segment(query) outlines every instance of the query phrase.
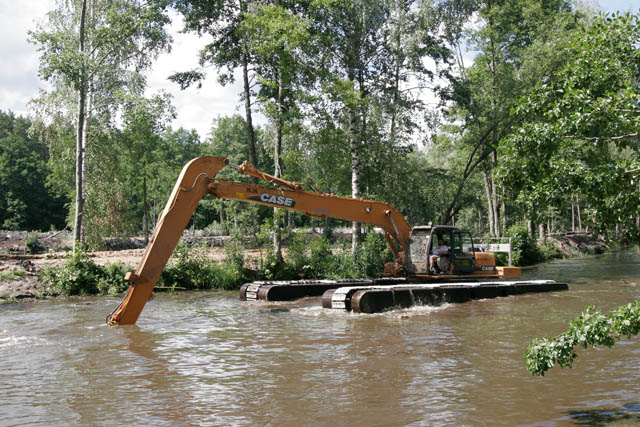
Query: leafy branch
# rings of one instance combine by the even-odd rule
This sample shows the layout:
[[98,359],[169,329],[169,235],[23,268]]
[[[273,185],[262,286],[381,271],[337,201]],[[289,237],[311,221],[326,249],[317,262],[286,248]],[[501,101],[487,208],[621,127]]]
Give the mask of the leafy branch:
[[609,140],[613,141],[618,140],[629,138],[634,138],[640,136],[640,132],[635,132],[635,133],[620,135],[612,136],[590,137],[583,136],[577,135],[567,135],[562,138],[569,139],[576,139],[590,141],[596,141],[596,142]]
[[602,346],[611,347],[623,337],[629,338],[633,335],[637,335],[640,331],[640,299],[615,309],[608,316],[591,306],[587,306],[584,311],[570,323],[570,330],[553,338],[533,339],[526,350],[525,359],[528,371],[533,375],[544,376],[545,372],[558,364],[561,368],[573,366],[573,362],[577,356],[575,349],[578,345],[584,348]]

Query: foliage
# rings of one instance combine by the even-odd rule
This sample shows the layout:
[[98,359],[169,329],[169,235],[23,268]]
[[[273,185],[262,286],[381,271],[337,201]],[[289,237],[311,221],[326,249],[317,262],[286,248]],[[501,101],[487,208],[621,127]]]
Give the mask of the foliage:
[[640,198],[638,175],[640,164],[637,129],[640,122],[637,101],[640,91],[637,83],[640,72],[638,41],[640,37],[640,16],[626,14],[598,17],[577,32],[563,49],[568,59],[562,68],[543,77],[538,85],[526,93],[514,113],[525,120],[518,130],[502,143],[501,152],[506,160],[500,172],[504,184],[509,186],[532,214],[547,206],[558,206],[566,195],[578,195],[589,207],[588,221],[591,226],[604,232],[622,223],[628,231],[638,230],[635,223],[639,214]]
[[548,241],[547,240],[540,248],[542,255],[543,260],[547,260],[558,259],[563,258],[563,255],[556,245]]
[[232,243],[228,253],[228,257],[220,264],[208,258],[205,246],[191,246],[180,242],[174,253],[175,262],[167,266],[162,273],[158,284],[169,287],[181,287],[188,290],[207,289],[235,289],[243,282],[245,277],[244,262],[240,248],[237,243]]
[[38,240],[38,236],[37,233],[30,233],[25,240],[25,252],[29,254],[34,254],[39,252],[44,248],[39,244]]
[[529,235],[527,228],[523,225],[514,225],[507,232],[508,236],[512,237],[512,261],[514,266],[526,266],[536,264],[545,260],[545,258],[538,245],[535,238]]
[[44,295],[63,295],[67,296],[74,295],[85,295],[106,294],[113,295],[123,292],[128,288],[129,284],[124,278],[126,271],[130,271],[130,267],[117,263],[105,267],[95,264],[83,251],[77,251],[64,265],[44,268],[40,273],[38,280]]
[[356,257],[358,264],[358,268],[362,275],[366,277],[375,277],[383,272],[385,262],[393,261],[393,257],[387,244],[381,236],[372,233],[368,233]]
[[367,234],[362,246],[357,249],[354,257],[346,247],[334,248],[326,236],[316,237],[294,234],[290,235],[287,254],[281,261],[272,255],[268,255],[265,264],[256,272],[258,276],[270,280],[315,279],[333,279],[375,277],[383,272],[385,262],[391,260],[392,256],[383,238],[373,233]]
[[102,137],[115,120],[119,102],[119,95],[127,90],[140,93],[144,90],[144,80],[139,73],[150,66],[157,55],[168,48],[170,39],[163,26],[170,21],[166,10],[167,0],[119,0],[115,1],[99,0],[60,1],[47,15],[47,19],[29,33],[29,41],[36,45],[40,53],[39,73],[41,77],[51,83],[51,92],[43,92],[37,103],[44,122],[47,118],[54,126],[61,123],[73,123],[71,127],[75,135],[75,208],[73,225],[74,246],[83,242],[86,184],[85,172],[90,172],[95,134]]
[[[27,118],[17,117],[11,112],[7,113],[0,111],[0,228],[14,230],[39,230],[44,231],[52,228],[63,228],[65,216],[65,199],[57,196],[56,192],[51,190],[47,183],[47,179],[51,171],[47,165],[49,151],[47,146],[40,137],[31,135],[29,131],[32,121]],[[47,215],[42,214],[47,211]]]
[[17,270],[13,270],[6,273],[4,272],[0,272],[0,281],[6,280],[10,281],[23,279],[22,278],[26,275],[26,271]]
[[460,78],[454,80],[448,95],[453,102],[445,112],[445,118],[450,125],[442,134],[451,133],[458,157],[453,180],[458,185],[448,194],[449,204],[444,214],[444,222],[448,222],[469,200],[463,196],[464,189],[480,171],[484,185],[490,233],[498,237],[503,234],[501,216],[506,215],[505,209],[509,198],[508,188],[495,181],[493,170],[504,162],[501,153],[497,151],[500,141],[510,135],[517,124],[523,118],[511,114],[511,110],[517,103],[523,92],[538,80],[541,71],[558,66],[556,49],[541,49],[549,40],[563,39],[573,20],[565,18],[570,8],[570,3],[564,0],[549,1],[511,0],[481,1],[477,3],[477,16],[482,24],[473,29],[467,42],[478,52],[471,66],[465,68],[459,51]]
[[624,337],[629,338],[640,333],[640,301],[637,300],[633,302],[615,309],[608,316],[591,306],[587,306],[584,311],[570,323],[570,330],[553,338],[533,339],[527,349],[525,356],[527,368],[533,375],[543,375],[556,364],[561,367],[572,367],[577,354],[574,349],[580,345],[584,348],[601,346],[612,347],[614,343]]
[[[197,155],[221,155],[236,163],[252,158],[258,168],[271,173],[280,159],[284,179],[313,184],[329,194],[354,194],[392,204],[413,224],[454,223],[478,234],[502,232],[511,225],[529,219],[562,233],[580,214],[582,223],[611,233],[617,227],[630,234],[638,232],[638,151],[637,75],[638,17],[626,15],[589,20],[563,0],[377,2],[370,0],[318,0],[299,2],[176,0],[171,3],[185,18],[185,30],[211,37],[201,53],[201,65],[214,65],[226,84],[234,79],[234,70],[243,68],[245,116],[216,117],[209,136],[204,140],[193,130],[168,128],[174,112],[168,95],[143,96],[146,82],[142,72],[170,42],[163,27],[169,20],[165,0],[81,0],[59,3],[29,37],[41,50],[41,75],[50,79],[52,90],[32,102],[35,119],[15,118],[12,113],[0,114],[0,228],[40,230],[63,226],[75,193],[74,182],[79,86],[89,76],[86,125],[84,239],[98,249],[106,237],[124,237],[152,229],[183,165]],[[203,230],[214,223],[227,232],[255,235],[263,222],[273,223],[274,209],[219,199],[202,200],[189,226]],[[327,249],[341,274],[370,275],[362,254],[341,258],[341,247],[313,240],[300,245],[308,247],[282,264],[267,262],[269,275],[318,276],[330,268],[312,260],[308,245]],[[529,264],[553,254],[520,232],[519,264]],[[313,219],[296,212],[288,225],[330,228],[344,222]],[[84,54],[79,49],[80,4],[90,5]],[[260,108],[269,124],[253,129],[250,119],[251,109]],[[186,85],[204,77],[202,69],[173,77]],[[227,167],[218,178],[249,182],[249,178]],[[474,48],[474,64],[464,67],[460,45]],[[282,159],[275,154],[281,142]],[[430,105],[432,92],[439,97]]]

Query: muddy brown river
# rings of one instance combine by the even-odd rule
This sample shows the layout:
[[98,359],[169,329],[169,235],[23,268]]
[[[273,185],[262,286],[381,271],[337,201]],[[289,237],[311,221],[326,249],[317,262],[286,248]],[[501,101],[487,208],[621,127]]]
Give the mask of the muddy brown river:
[[531,338],[559,334],[588,303],[606,311],[640,297],[640,256],[636,250],[605,255],[553,262],[525,271],[522,277],[568,281],[570,291],[516,296],[435,307],[420,307],[374,315],[351,314],[322,309],[317,298],[288,303],[241,303],[236,292],[211,292],[160,294],[146,306],[136,326],[110,327],[104,325],[105,316],[117,305],[121,298],[80,298],[0,305],[0,425],[179,425],[271,425],[275,426],[330,425],[394,426],[399,425],[483,426],[640,425],[640,340],[636,337],[621,342],[611,349],[581,350],[574,369],[553,368],[545,377],[532,377],[525,369],[523,354]]

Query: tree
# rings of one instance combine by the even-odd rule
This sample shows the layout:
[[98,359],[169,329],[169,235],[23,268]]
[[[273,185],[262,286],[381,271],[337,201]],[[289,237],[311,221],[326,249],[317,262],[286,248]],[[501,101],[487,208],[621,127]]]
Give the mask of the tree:
[[[219,81],[223,84],[233,81],[236,68],[241,67],[243,83],[243,95],[245,111],[246,137],[248,149],[248,159],[252,164],[257,165],[259,160],[256,153],[256,141],[253,124],[251,102],[251,67],[253,63],[253,55],[242,32],[246,13],[253,2],[249,0],[225,0],[213,2],[209,0],[174,0],[173,3],[183,16],[185,21],[185,31],[191,31],[201,35],[206,34],[212,37],[211,42],[204,46],[200,53],[200,66],[211,64],[224,72],[220,74]],[[183,89],[195,83],[199,84],[206,74],[200,70],[192,70],[173,74],[170,79],[179,83]]]
[[[210,136],[206,141],[205,153],[209,155],[225,157],[237,165],[248,159],[248,152],[249,148],[246,143],[247,128],[245,119],[238,115],[219,117],[215,119],[211,129]],[[266,208],[240,202],[215,198],[214,200],[203,199],[199,206],[208,207],[207,211],[217,211],[221,226],[227,232],[229,219],[233,220],[234,227],[239,223],[244,229],[258,230],[265,216]],[[257,158],[261,161],[255,166],[262,170],[267,170],[273,167],[270,157],[262,143],[262,129],[258,126],[255,130]],[[231,168],[225,168],[218,173],[218,177],[235,181],[246,181],[247,176]],[[204,217],[198,208],[195,214],[201,222],[207,221],[211,223],[210,219]]]
[[47,162],[49,154],[45,143],[37,136],[30,135],[28,131],[31,126],[31,122],[28,118],[16,117],[12,112],[6,113],[0,111],[0,228],[16,230],[47,230],[52,227],[63,228],[64,224],[65,199],[59,196],[47,186],[47,178],[50,172],[47,166]]
[[605,233],[623,224],[628,234],[638,237],[637,219],[640,212],[640,195],[639,189],[640,161],[639,136],[640,112],[637,107],[637,100],[640,95],[638,84],[640,69],[638,42],[640,38],[640,23],[638,15],[599,16],[575,34],[567,49],[572,52],[562,69],[544,77],[538,85],[524,96],[516,111],[519,116],[528,118],[510,138],[503,140],[500,151],[506,161],[501,169],[503,182],[515,190],[519,198],[530,210],[537,206],[555,205],[567,195],[580,195],[580,200],[588,206],[588,220],[591,226]]
[[[390,156],[398,146],[411,144],[410,134],[417,129],[417,117],[424,107],[421,96],[427,88],[425,82],[434,76],[424,65],[428,59],[441,64],[449,55],[437,33],[440,21],[432,6],[435,2],[335,0],[319,0],[312,3],[312,32],[317,38],[318,53],[315,66],[321,73],[319,100],[314,107],[315,126],[343,129],[344,142],[350,149],[351,197],[361,197],[363,192],[363,174],[370,189],[376,180],[380,170],[393,160]],[[352,223],[352,253],[356,250],[361,229],[357,223]]]
[[57,90],[69,89],[76,95],[77,105],[73,112],[76,137],[75,158],[75,183],[74,246],[81,243],[85,194],[85,158],[87,147],[87,136],[93,104],[97,99],[108,104],[115,91],[121,89],[130,78],[130,70],[140,71],[148,67],[158,53],[168,48],[170,39],[163,27],[169,21],[166,12],[166,2],[162,0],[143,1],[139,0],[83,0],[65,1],[59,0],[56,9],[49,12],[47,21],[29,33],[31,42],[37,45],[40,52],[40,75],[46,80],[50,81]]
[[130,158],[136,159],[132,165],[132,176],[135,181],[142,181],[142,229],[147,244],[150,230],[149,224],[150,216],[148,198],[148,180],[154,173],[150,169],[158,165],[160,157],[159,153],[161,135],[166,129],[171,120],[175,119],[175,111],[171,104],[170,97],[166,92],[149,98],[144,98],[137,96],[129,98],[124,104],[123,113],[124,130],[122,135],[126,145],[126,152]]
[[[563,36],[565,28],[572,25],[572,18],[568,18],[567,13],[570,9],[570,3],[564,0],[549,1],[515,1],[489,0],[478,3],[478,17],[483,25],[472,32],[469,43],[478,52],[471,67],[466,68],[460,63],[460,77],[453,81],[450,99],[456,103],[448,112],[451,123],[462,123],[458,130],[458,139],[462,149],[460,154],[468,157],[444,218],[444,222],[449,222],[454,213],[460,209],[462,200],[460,196],[469,178],[480,169],[483,178],[491,234],[499,236],[506,225],[506,201],[507,195],[495,180],[493,171],[502,161],[497,148],[501,140],[510,135],[516,125],[522,118],[511,113],[523,91],[535,83],[540,74],[539,70],[557,66],[553,54],[538,47]],[[530,67],[529,58],[535,58],[537,69]]]
[[556,364],[561,367],[572,367],[577,354],[574,349],[580,345],[584,348],[601,346],[612,347],[617,341],[623,337],[629,338],[640,333],[640,300],[632,302],[614,310],[608,315],[603,314],[592,306],[587,306],[584,312],[575,318],[570,325],[570,330],[553,338],[533,339],[528,347],[525,356],[527,368],[532,374],[542,376]]
[[[281,158],[282,154],[283,134],[296,116],[299,101],[304,98],[304,88],[310,88],[313,74],[304,61],[305,53],[309,54],[309,43],[310,35],[308,29],[309,24],[300,14],[304,12],[304,5],[298,2],[287,3],[268,5],[256,5],[246,14],[241,34],[246,41],[250,50],[254,52],[256,64],[256,75],[260,84],[259,99],[263,112],[272,120],[275,130],[273,157],[274,165],[274,177],[283,176]],[[277,259],[281,259],[281,226],[279,222],[280,213],[274,207],[274,217],[273,250]]]

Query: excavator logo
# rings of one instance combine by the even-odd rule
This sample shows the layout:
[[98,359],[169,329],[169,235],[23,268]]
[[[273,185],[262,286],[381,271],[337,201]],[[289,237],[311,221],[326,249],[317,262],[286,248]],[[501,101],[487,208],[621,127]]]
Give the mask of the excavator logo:
[[258,201],[265,203],[268,203],[280,206],[289,207],[295,207],[295,202],[292,198],[288,197],[272,195],[267,193],[263,193],[259,196],[252,196],[247,199]]

